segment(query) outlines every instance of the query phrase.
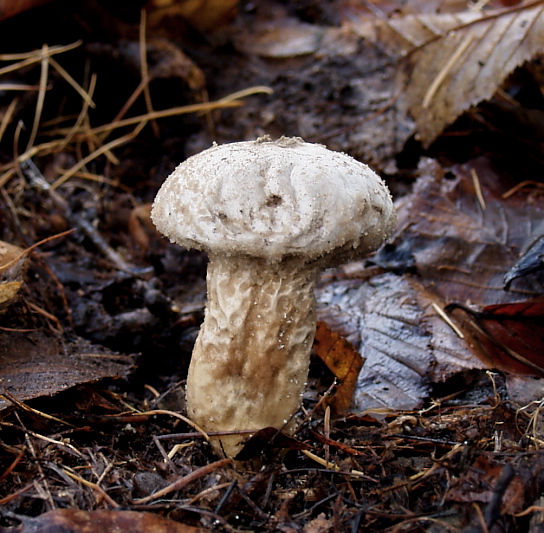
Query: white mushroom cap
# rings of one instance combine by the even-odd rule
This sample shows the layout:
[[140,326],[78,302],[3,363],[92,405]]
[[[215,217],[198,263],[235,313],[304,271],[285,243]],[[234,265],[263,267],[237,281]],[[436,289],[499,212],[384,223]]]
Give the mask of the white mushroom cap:
[[328,150],[322,145],[306,143],[301,138],[282,138],[274,142],[265,137],[251,142],[241,142],[212,147],[188,159],[176,168],[160,189],[154,203],[151,216],[156,227],[172,241],[187,248],[195,248],[221,255],[248,255],[278,262],[289,256],[306,256],[308,263],[323,257],[327,265],[343,261],[347,255],[364,255],[378,248],[392,233],[395,223],[395,212],[388,189],[380,177],[367,166],[345,154]]

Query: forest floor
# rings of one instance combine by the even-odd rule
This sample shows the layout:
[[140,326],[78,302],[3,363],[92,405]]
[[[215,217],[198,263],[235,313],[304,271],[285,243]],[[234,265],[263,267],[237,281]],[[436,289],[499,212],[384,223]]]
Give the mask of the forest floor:
[[[155,2],[113,2],[60,0],[41,5],[0,23],[0,232],[2,259],[0,334],[0,532],[74,531],[191,532],[203,531],[326,532],[544,532],[544,429],[541,412],[542,392],[542,304],[534,290],[523,293],[537,302],[513,336],[531,336],[532,360],[473,362],[477,333],[468,341],[446,325],[414,332],[410,343],[416,347],[447,344],[462,363],[440,363],[436,354],[413,390],[402,390],[379,408],[334,406],[335,373],[315,350],[305,402],[297,416],[298,430],[290,437],[264,433],[246,445],[244,461],[219,460],[184,415],[184,385],[192,348],[204,313],[206,255],[172,245],[156,232],[149,219],[150,204],[163,181],[182,160],[212,145],[271,135],[299,136],[345,152],[372,165],[385,178],[396,200],[417,199],[431,211],[433,201],[422,195],[422,174],[450,193],[452,182],[464,188],[462,165],[479,158],[483,186],[517,192],[520,183],[532,190],[519,212],[542,214],[544,81],[538,61],[515,72],[499,97],[464,115],[427,147],[415,139],[412,122],[396,107],[399,91],[389,84],[402,65],[383,62],[386,52],[346,33],[314,43],[326,28],[339,28],[343,3],[320,0],[239,5],[239,13],[205,11],[187,22],[172,2],[168,11]],[[420,281],[427,266],[396,262],[391,257],[325,273],[320,281],[321,322],[354,347],[360,340],[341,330],[358,290],[374,275],[381,276],[364,294],[383,300],[377,287],[392,276],[417,288],[419,302],[437,280]],[[339,321],[326,309],[327,288],[349,285],[350,297],[338,303]],[[284,21],[282,32],[262,37],[248,31],[265,20]],[[390,335],[389,354],[406,341]],[[402,326],[419,328],[419,321],[402,315]],[[400,402],[401,394],[414,398],[413,405]],[[389,386],[376,393],[390,399]],[[421,241],[412,236],[406,242],[418,247]],[[481,309],[497,301],[483,298]],[[485,182],[492,168],[498,178]],[[541,274],[531,286],[543,287]],[[442,170],[428,170],[431,160]],[[454,302],[449,291],[443,305]]]

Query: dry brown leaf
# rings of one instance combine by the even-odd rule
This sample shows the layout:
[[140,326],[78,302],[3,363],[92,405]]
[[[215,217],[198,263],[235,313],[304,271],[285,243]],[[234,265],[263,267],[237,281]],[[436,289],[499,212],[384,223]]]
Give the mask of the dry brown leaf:
[[429,384],[434,381],[441,381],[463,370],[485,366],[473,354],[466,344],[436,312],[432,304],[440,301],[437,296],[426,290],[417,277],[383,274],[373,277],[364,285],[357,281],[339,281],[327,284],[319,293],[319,318],[327,322],[354,344],[365,361],[358,378],[353,400],[354,407],[360,411],[382,409],[404,410],[420,406],[429,393]]
[[27,254],[19,247],[0,240],[0,312],[3,311],[16,300],[19,291],[23,283],[22,277],[26,268],[27,260]]
[[23,283],[22,281],[2,281],[0,284],[0,312],[3,311],[16,300],[20,289]]
[[398,227],[402,230],[394,244],[408,246],[415,258],[418,273],[424,284],[447,303],[457,303],[480,307],[521,301],[544,293],[543,276],[536,273],[513,280],[509,291],[504,291],[504,276],[516,262],[522,250],[526,249],[542,231],[542,221],[544,217],[544,197],[534,197],[529,202],[527,194],[519,193],[506,199],[501,196],[510,188],[505,178],[498,175],[487,160],[482,158],[454,168],[448,173],[433,162],[424,163],[423,174],[415,184],[413,192],[398,203]]
[[319,294],[320,318],[353,343],[365,360],[354,396],[355,407],[359,410],[380,408],[409,409],[416,407],[428,396],[430,383],[439,383],[466,369],[494,367],[486,353],[456,314],[449,316],[443,313],[446,305],[453,302],[473,306],[480,310],[489,305],[504,304],[538,296],[544,292],[544,274],[534,273],[512,281],[510,292],[503,289],[504,275],[516,261],[521,250],[534,241],[544,215],[544,197],[535,197],[529,202],[524,194],[501,198],[508,186],[490,167],[484,159],[454,169],[448,174],[434,162],[427,162],[413,192],[398,202],[399,231],[392,247],[408,249],[412,253],[417,273],[404,275],[384,274],[373,277],[363,284],[356,281],[337,281],[326,285]]
[[148,230],[156,233],[156,231],[150,217],[151,208],[151,204],[142,204],[132,209],[129,217],[128,226],[129,233],[133,240],[141,250],[143,254],[148,250],[150,238],[149,240]]
[[393,60],[399,60],[406,55],[405,76],[398,77],[402,95],[398,104],[416,119],[418,136],[426,147],[450,124],[471,106],[492,96],[504,80],[515,68],[544,51],[544,3],[540,1],[528,1],[512,8],[477,11],[468,9],[455,13],[432,13],[414,14],[388,19],[365,18],[353,26],[359,34],[374,41],[388,50]]
[[327,29],[311,24],[301,22],[294,18],[286,17],[280,21],[276,20],[259,22],[252,27],[250,32],[240,33],[235,39],[237,48],[249,54],[256,54],[263,57],[276,58],[283,58],[294,57],[314,53],[319,49],[322,39]]
[[87,511],[72,509],[57,509],[43,514],[37,517],[27,517],[21,518],[23,522],[14,532],[21,533],[51,533],[55,532],[72,533],[99,533],[117,531],[122,531],[134,533],[204,533],[207,529],[187,525],[164,518],[156,514],[148,512],[106,510]]
[[[103,348],[99,349],[82,340],[71,343],[61,341],[39,330],[27,331],[0,332],[0,395],[4,390],[19,400],[26,400],[42,396],[51,395],[78,384],[96,381],[100,379],[127,376],[134,359],[129,356],[121,356],[106,352]],[[7,401],[0,399],[0,411],[9,405]]]
[[363,364],[362,358],[355,348],[350,342],[333,330],[325,322],[318,322],[314,342],[314,350],[320,358],[334,375],[338,379],[339,383],[333,395],[328,398],[327,404],[330,405],[334,412],[338,416],[342,416],[349,410],[353,394],[357,381],[358,376]]
[[458,308],[467,314],[464,323],[473,330],[473,334],[477,338],[479,346],[489,360],[492,367],[502,370],[511,374],[530,375],[544,377],[544,297],[534,300],[517,303],[499,304],[485,307],[480,313],[463,307]]
[[449,501],[464,502],[477,502],[488,503],[499,494],[503,494],[499,513],[513,514],[519,512],[523,509],[525,496],[525,483],[522,476],[513,471],[512,466],[493,462],[485,457],[479,457],[459,479],[455,480],[446,497]]
[[149,20],[152,25],[158,25],[163,17],[180,16],[185,19],[201,31],[211,31],[225,25],[230,22],[237,12],[238,8],[238,0],[152,0],[147,4],[151,10]]
[[46,3],[51,0],[20,0],[16,1],[12,0],[0,0],[0,21],[11,17],[23,12],[39,6]]

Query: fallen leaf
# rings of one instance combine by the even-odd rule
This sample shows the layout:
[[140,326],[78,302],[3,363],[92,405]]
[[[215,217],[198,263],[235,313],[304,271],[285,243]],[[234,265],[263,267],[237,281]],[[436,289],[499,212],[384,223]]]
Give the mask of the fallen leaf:
[[23,12],[35,8],[52,0],[18,0],[16,3],[12,0],[0,0],[0,21],[4,20],[11,17]]
[[469,107],[492,96],[506,78],[515,68],[544,51],[544,5],[539,1],[527,1],[509,8],[476,10],[468,8],[454,12],[421,12],[382,18],[362,16],[358,22],[351,22],[353,28],[360,35],[382,46],[389,51],[392,60],[404,61],[404,76],[398,76],[400,95],[399,106],[415,118],[418,135],[424,146],[429,146],[440,133]]
[[540,298],[530,301],[515,303],[486,306],[479,312],[459,306],[452,306],[452,309],[459,309],[467,314],[468,318],[467,322],[482,349],[489,360],[492,367],[514,374],[537,376],[544,377],[544,299]]
[[484,457],[479,457],[471,467],[467,469],[462,477],[454,482],[447,494],[446,498],[451,501],[470,503],[474,502],[489,503],[497,497],[499,506],[497,515],[502,513],[509,514],[517,513],[523,509],[525,493],[525,485],[521,476],[515,472],[510,464],[504,465],[491,461]]
[[391,273],[365,277],[365,282],[340,280],[326,284],[319,292],[319,317],[354,344],[365,361],[358,379],[353,401],[358,411],[386,408],[398,410],[419,407],[430,392],[430,384],[443,382],[457,373],[470,369],[495,368],[483,345],[458,314],[448,314],[446,305],[456,303],[480,311],[492,305],[517,304],[521,299],[536,298],[543,292],[543,273],[533,273],[513,281],[509,291],[503,290],[503,278],[523,250],[534,240],[544,217],[544,198],[536,196],[529,203],[524,193],[502,198],[509,184],[498,176],[484,158],[447,171],[431,160],[424,163],[412,193],[398,201],[398,232],[389,248],[410,250],[408,273],[397,265],[398,275]]
[[[87,342],[80,339],[71,343],[56,338],[39,330],[27,332],[11,331],[7,333],[0,333],[0,394],[5,390],[19,401],[27,400],[41,396],[49,396],[78,384],[93,382],[105,378],[121,377],[127,375],[133,365],[133,357],[109,353],[103,348],[92,346]],[[0,410],[6,408],[10,403],[0,397]]]
[[4,310],[16,300],[19,290],[23,283],[22,279],[26,268],[28,256],[22,248],[0,240],[0,312]]
[[234,17],[238,10],[238,0],[152,0],[149,4],[151,11],[149,19],[153,26],[158,26],[165,17],[180,16],[201,31],[212,31],[218,28],[227,25]]
[[287,17],[281,20],[263,21],[253,26],[250,32],[244,32],[237,36],[235,42],[238,49],[246,53],[272,58],[284,58],[300,56],[316,52],[319,48],[326,29],[315,25],[301,22],[297,19]]
[[461,371],[473,368],[485,368],[484,363],[477,359],[464,340],[454,333],[451,328],[435,311],[433,304],[441,301],[438,296],[426,290],[417,276],[409,275],[401,276],[388,273],[371,277],[364,285],[356,280],[330,282],[318,292],[319,319],[325,321],[354,344],[364,361],[353,397],[353,404],[357,411],[383,409],[405,410],[420,406],[429,393],[431,382],[444,380]]
[[204,533],[207,529],[187,525],[164,518],[156,514],[148,512],[104,510],[87,511],[72,509],[58,509],[43,514],[37,517],[20,517],[22,524],[12,531],[16,533],[98,533],[120,531],[135,533]]
[[23,282],[23,277],[26,272],[29,253],[39,246],[45,243],[67,235],[74,231],[70,230],[52,236],[42,240],[23,250],[22,248],[0,240],[0,312],[8,307],[14,302]]
[[23,282],[21,281],[16,281],[8,282],[0,281],[0,312],[3,311],[16,300],[19,291],[22,286]]
[[529,247],[522,255],[516,263],[507,273],[504,279],[504,286],[507,291],[513,281],[525,275],[544,270],[544,227],[541,228],[542,233]]
[[334,393],[328,398],[326,403],[331,406],[335,415],[342,416],[349,410],[357,380],[360,371],[363,365],[363,361],[360,355],[352,344],[338,333],[334,331],[324,322],[318,322],[314,342],[314,350],[321,359],[338,380],[339,383]]
[[423,164],[421,177],[416,182],[412,193],[398,202],[398,226],[401,230],[393,244],[400,245],[407,241],[414,257],[418,274],[424,285],[434,292],[448,304],[453,302],[468,305],[476,309],[489,305],[511,303],[536,297],[544,292],[544,277],[538,272],[513,281],[509,291],[504,291],[504,275],[518,259],[520,253],[539,235],[544,213],[544,197],[534,197],[530,202],[524,193],[505,198],[501,197],[509,187],[506,179],[497,173],[486,159],[482,158],[447,170],[430,161]]

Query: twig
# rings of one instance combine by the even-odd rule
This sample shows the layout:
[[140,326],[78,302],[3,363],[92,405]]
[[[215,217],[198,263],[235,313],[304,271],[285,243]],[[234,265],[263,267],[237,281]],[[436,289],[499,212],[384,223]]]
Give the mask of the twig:
[[107,494],[107,492],[98,485],[83,478],[71,472],[66,469],[63,469],[64,473],[71,478],[85,486],[89,487],[98,493],[111,507],[118,508],[121,506]]
[[204,466],[181,478],[153,494],[143,498],[133,501],[135,505],[145,504],[162,497],[172,492],[179,490],[188,484],[212,472],[217,469],[225,467],[233,463],[233,459],[226,458]]
[[66,425],[73,428],[77,428],[77,426],[58,418],[30,407],[22,402],[16,398],[10,393],[4,390],[0,396],[2,398],[8,402],[19,408],[23,410],[42,417],[49,420],[57,422],[61,424]]
[[14,469],[21,460],[23,457],[26,451],[26,447],[24,446],[23,445],[19,453],[15,459],[12,463],[3,473],[0,477],[0,482],[6,478]]
[[64,198],[54,190],[52,186],[48,183],[34,163],[30,159],[21,163],[22,169],[31,185],[43,191],[48,192],[51,198],[58,208],[61,209],[69,222],[88,237],[103,255],[109,259],[118,270],[125,272],[131,275],[142,274],[150,270],[145,268],[139,268],[131,265],[124,260],[116,251],[111,248],[105,240],[89,221],[85,218],[83,214],[72,212]]
[[30,253],[36,248],[41,245],[55,239],[63,237],[70,234],[76,231],[72,229],[61,233],[51,236],[40,241],[36,243],[24,250],[16,257],[7,263],[0,266],[0,271],[8,269],[22,259],[26,255]]
[[13,493],[5,497],[0,499],[0,506],[2,506],[8,503],[29,490],[34,487],[34,481],[30,482],[30,483],[19,489]]

